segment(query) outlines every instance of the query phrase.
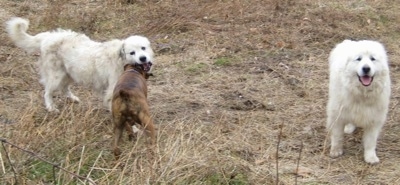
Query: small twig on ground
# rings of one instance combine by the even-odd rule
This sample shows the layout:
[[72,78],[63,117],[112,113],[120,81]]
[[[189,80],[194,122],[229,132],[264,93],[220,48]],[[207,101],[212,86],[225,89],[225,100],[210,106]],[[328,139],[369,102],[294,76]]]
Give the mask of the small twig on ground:
[[[86,177],[88,179],[90,179],[90,176],[94,168],[102,155],[103,151],[102,150],[96,159],[94,163]],[[86,184],[86,179],[85,182]]]
[[56,178],[56,171],[55,173],[56,166],[53,166],[52,170],[53,174],[53,180],[55,184],[57,184],[56,181],[57,183]]
[[303,147],[303,142],[301,142],[299,154],[297,162],[297,164],[295,176],[295,185],[297,185],[297,180],[299,173],[299,166],[301,158],[302,151]]
[[85,146],[83,146],[82,149],[80,158],[78,166],[77,174],[79,175],[82,163],[83,158],[84,159],[83,155],[84,157]]
[[282,133],[283,128],[283,124],[279,126],[280,130],[278,136],[277,146],[276,151],[276,157],[275,155],[276,159],[276,185],[279,185],[279,149]]
[[4,163],[1,152],[0,153],[0,163],[2,168],[3,174],[7,173],[5,171],[5,167]]
[[0,140],[2,144],[2,146],[6,154],[6,157],[10,165],[14,175],[15,180],[15,184],[18,184],[17,174],[15,169],[13,165],[12,164],[9,154],[5,146],[4,145],[5,142],[7,142],[5,139],[1,138],[0,139]]

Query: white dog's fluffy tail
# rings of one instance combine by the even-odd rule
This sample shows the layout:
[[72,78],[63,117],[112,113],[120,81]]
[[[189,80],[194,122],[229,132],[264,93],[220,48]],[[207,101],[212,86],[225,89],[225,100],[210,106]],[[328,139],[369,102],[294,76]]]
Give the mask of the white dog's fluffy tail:
[[36,53],[40,52],[40,47],[42,39],[48,34],[46,32],[42,33],[35,36],[30,35],[26,32],[29,26],[29,21],[25,19],[17,17],[15,17],[6,22],[6,32],[7,30],[9,36],[16,45],[17,46],[25,50],[29,53]]

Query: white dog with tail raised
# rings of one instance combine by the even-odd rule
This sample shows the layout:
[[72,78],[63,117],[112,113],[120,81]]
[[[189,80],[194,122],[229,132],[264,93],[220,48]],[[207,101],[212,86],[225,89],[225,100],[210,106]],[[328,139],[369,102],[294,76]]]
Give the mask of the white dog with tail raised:
[[365,162],[372,164],[379,163],[379,159],[376,154],[376,147],[379,134],[386,120],[388,109],[391,89],[391,85],[387,55],[383,45],[375,41],[366,40],[358,41],[345,40],[340,43],[331,51],[329,59],[330,72],[329,87],[329,99],[327,107],[327,129],[330,134],[331,142],[330,157],[337,157],[343,154],[343,148],[344,132],[351,133],[358,127],[363,128],[363,136],[364,158]]
[[113,89],[120,75],[122,74],[124,65],[130,63],[136,63],[144,66],[146,71],[150,72],[153,62],[153,51],[147,38],[142,36],[131,36],[123,40],[116,39],[105,42],[95,42],[85,35],[68,30],[58,29],[53,31],[43,32],[33,36],[27,33],[29,24],[28,20],[21,18],[13,18],[6,22],[6,29],[9,36],[16,45],[29,53],[40,53],[40,58],[38,62],[41,78],[40,82],[44,85],[45,89],[44,97],[46,108],[50,111],[59,111],[53,100],[53,95],[55,91],[59,90],[71,100],[79,102],[79,98],[71,92],[69,87],[72,82],[76,82],[81,85],[90,86],[98,93],[104,96],[103,103],[110,110]]

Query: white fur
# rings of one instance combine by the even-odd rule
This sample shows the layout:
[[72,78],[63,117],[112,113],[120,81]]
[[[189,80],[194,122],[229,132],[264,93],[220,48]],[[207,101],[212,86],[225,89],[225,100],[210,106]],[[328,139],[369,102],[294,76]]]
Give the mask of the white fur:
[[[343,154],[343,144],[344,132],[348,133],[352,133],[357,126],[363,128],[363,137],[364,159],[367,163],[374,164],[380,162],[376,154],[376,145],[379,133],[384,124],[388,110],[390,94],[390,83],[389,69],[386,52],[382,44],[374,41],[362,40],[364,41],[354,41],[346,40],[337,45],[331,52],[329,59],[330,70],[329,93],[329,99],[327,107],[327,128],[330,133],[331,139],[331,144],[330,157],[337,157]],[[365,86],[360,82],[359,77],[364,75],[373,76],[373,81],[369,86]],[[363,71],[363,67],[369,68],[369,71]]]
[[25,50],[29,53],[40,53],[39,66],[41,78],[40,82],[45,86],[45,91],[44,96],[46,107],[49,111],[58,111],[53,101],[53,94],[56,90],[60,90],[69,98],[75,101],[80,101],[69,89],[70,84],[73,82],[88,86],[92,86],[95,91],[104,95],[104,104],[109,110],[111,105],[110,102],[114,86],[120,75],[123,71],[123,66],[128,63],[137,63],[139,64],[149,62],[154,63],[153,58],[153,52],[148,39],[141,36],[131,36],[123,40],[113,40],[105,42],[97,42],[92,40],[83,34],[78,33],[68,30],[59,29],[54,31],[40,33],[33,36],[26,33],[29,25],[28,20],[20,18],[13,18],[6,23],[6,29],[10,37],[17,46]]

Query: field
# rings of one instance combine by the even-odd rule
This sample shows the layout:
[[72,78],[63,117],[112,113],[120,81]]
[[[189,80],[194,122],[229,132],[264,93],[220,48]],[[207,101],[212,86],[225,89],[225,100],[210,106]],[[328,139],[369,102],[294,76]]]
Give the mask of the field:
[[[5,140],[0,147],[0,184],[237,184],[400,184],[399,104],[400,54],[400,4],[392,0],[340,0],[336,1],[314,0],[255,0],[251,1],[239,0],[81,0],[1,0],[0,5],[0,93],[0,138]],[[148,81],[150,110],[158,128],[157,143],[154,150],[149,149],[145,135],[134,142],[129,142],[125,133],[121,148],[123,152],[120,160],[115,160],[111,150],[112,128],[111,114],[102,107],[101,97],[87,87],[76,85],[72,88],[82,102],[78,104],[69,102],[62,96],[55,97],[61,113],[49,113],[45,110],[43,98],[43,87],[40,83],[36,63],[38,55],[29,55],[12,43],[4,31],[4,22],[14,16],[30,19],[29,33],[34,34],[60,27],[83,33],[98,41],[104,41],[116,38],[123,39],[135,33],[149,38],[156,55],[153,76]],[[392,85],[392,94],[388,118],[379,138],[377,152],[381,162],[376,165],[368,165],[363,160],[363,151],[361,142],[362,130],[345,137],[345,155],[336,159],[329,158],[329,141],[325,128],[328,91],[328,56],[331,49],[345,39],[370,39],[382,42],[387,49],[390,62]],[[33,154],[14,147],[10,143],[34,153]],[[55,164],[46,163],[43,159]]]

